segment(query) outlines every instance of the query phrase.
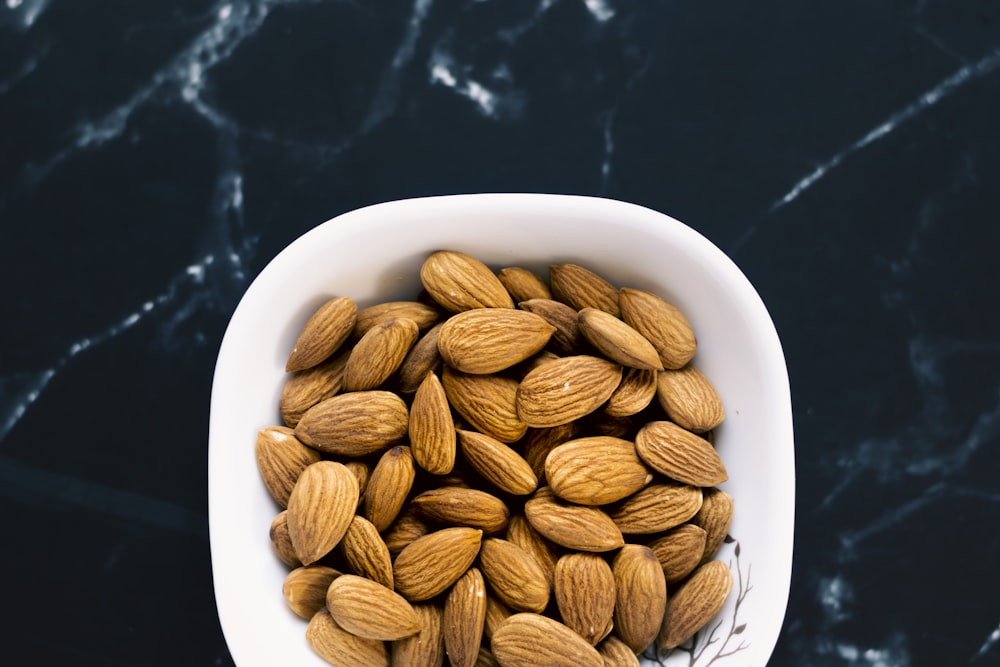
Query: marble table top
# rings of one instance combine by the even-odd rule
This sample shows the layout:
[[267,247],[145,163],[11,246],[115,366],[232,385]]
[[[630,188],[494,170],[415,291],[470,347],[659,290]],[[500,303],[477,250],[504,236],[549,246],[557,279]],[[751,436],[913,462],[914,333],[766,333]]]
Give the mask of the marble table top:
[[996,251],[1000,241],[1000,4],[933,0],[750,3],[602,0],[388,0],[376,3],[311,0],[183,0],[157,3],[7,0],[0,7],[0,479],[4,532],[5,655],[46,665],[232,665],[216,616],[208,542],[206,444],[212,372],[222,334],[243,291],[266,263],[295,237],[339,213],[381,201],[436,194],[519,191],[598,195],[641,204],[681,219],[726,251],[753,282],[773,316],[787,358],[795,416],[797,492],[794,568],[787,614],[771,665],[1000,665],[1000,542],[996,528],[1000,497],[1000,324]]

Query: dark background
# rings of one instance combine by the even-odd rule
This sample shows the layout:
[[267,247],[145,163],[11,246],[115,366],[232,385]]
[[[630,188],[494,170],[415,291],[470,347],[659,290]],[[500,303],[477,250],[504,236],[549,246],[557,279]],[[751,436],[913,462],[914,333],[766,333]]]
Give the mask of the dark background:
[[285,244],[336,214],[387,199],[462,192],[525,191],[601,195],[645,205],[679,218],[722,247],[748,275],[770,309],[786,352],[794,404],[798,485],[794,572],[785,626],[772,659],[774,665],[1000,665],[1000,538],[995,527],[1000,503],[1000,323],[996,258],[1000,229],[1000,4],[983,0],[708,2],[596,0],[383,1],[255,0],[162,2],[7,0],[0,9],[0,477],[5,662],[83,665],[231,665],[215,612],[208,544],[206,456],[208,410],[215,356],[230,315],[249,281]]

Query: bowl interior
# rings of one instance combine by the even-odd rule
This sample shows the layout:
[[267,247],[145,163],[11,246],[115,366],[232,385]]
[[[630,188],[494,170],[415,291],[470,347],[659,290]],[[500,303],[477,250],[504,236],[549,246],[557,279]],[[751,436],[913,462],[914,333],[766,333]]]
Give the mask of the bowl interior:
[[234,660],[242,667],[282,664],[323,665],[304,640],[305,623],[286,607],[280,591],[287,570],[274,556],[267,531],[278,509],[260,480],[253,451],[258,429],[280,422],[277,408],[286,357],[303,322],[318,305],[334,294],[352,296],[361,307],[387,300],[413,298],[420,289],[418,270],[425,256],[437,249],[465,251],[497,269],[511,264],[531,268],[546,276],[550,263],[575,262],[592,269],[616,285],[649,289],[684,311],[698,335],[699,349],[694,361],[713,383],[725,404],[727,419],[716,433],[716,444],[731,477],[722,487],[734,498],[735,509],[730,541],[718,555],[730,563],[736,582],[705,653],[675,654],[665,664],[706,664],[714,653],[740,649],[712,665],[765,665],[778,637],[788,595],[791,566],[794,481],[791,409],[786,365],[772,321],[754,288],[729,258],[696,231],[659,212],[612,200],[562,195],[488,194],[424,198],[381,204],[344,214],[309,231],[274,258],[253,282],[234,313],[221,345],[212,390],[209,450],[209,520],[214,583],[221,624]]

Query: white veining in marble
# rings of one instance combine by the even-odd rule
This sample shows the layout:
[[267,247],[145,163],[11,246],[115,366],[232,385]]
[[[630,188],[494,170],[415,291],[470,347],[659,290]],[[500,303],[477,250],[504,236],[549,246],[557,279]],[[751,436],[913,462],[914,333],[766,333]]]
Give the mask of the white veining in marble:
[[995,645],[1000,641],[1000,623],[987,637],[972,659],[973,661],[983,657],[990,653]]
[[4,12],[0,9],[0,26],[10,23],[18,30],[29,30],[36,22],[49,5],[49,0],[5,0],[5,7],[9,14],[4,17]]
[[605,0],[584,0],[585,5],[594,18],[600,22],[605,22],[611,19],[615,14],[615,10],[611,7],[610,3]]

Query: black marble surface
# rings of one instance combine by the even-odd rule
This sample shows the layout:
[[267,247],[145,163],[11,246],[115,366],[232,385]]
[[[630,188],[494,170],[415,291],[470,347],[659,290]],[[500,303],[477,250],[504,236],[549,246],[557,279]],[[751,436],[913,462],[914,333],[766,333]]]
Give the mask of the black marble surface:
[[707,2],[599,0],[386,0],[382,2],[254,0],[164,2],[4,0],[0,12],[0,474],[5,664],[140,665],[231,665],[215,612],[208,543],[206,449],[211,374],[225,325],[248,282],[286,243],[334,215],[367,204],[412,196],[483,191],[531,191],[602,195],[646,205],[686,221],[730,254],[754,283],[774,317],[787,357],[794,403],[798,486],[794,572],[785,626],[771,662],[775,665],[1000,665],[1000,482],[1000,323],[996,261],[1000,232],[1000,5],[986,0]]

